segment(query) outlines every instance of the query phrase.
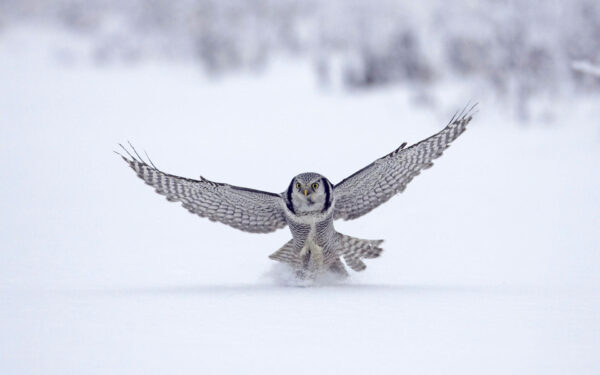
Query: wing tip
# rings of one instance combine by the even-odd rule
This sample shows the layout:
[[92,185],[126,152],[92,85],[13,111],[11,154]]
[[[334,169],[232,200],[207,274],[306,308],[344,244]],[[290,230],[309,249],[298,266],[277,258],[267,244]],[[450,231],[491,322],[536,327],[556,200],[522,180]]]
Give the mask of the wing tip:
[[455,121],[456,122],[462,122],[466,124],[466,123],[470,122],[474,115],[478,113],[479,111],[478,107],[479,103],[477,102],[472,103],[472,100],[469,100],[461,112],[461,113]]
[[469,123],[472,119],[479,111],[479,102],[475,101],[469,100],[462,110],[457,110],[453,115],[446,126],[446,127],[450,127],[454,125],[465,125]]
[[131,142],[127,140],[127,145],[131,150],[131,151],[125,146],[121,143],[116,143],[124,153],[115,150],[114,153],[118,155],[133,168],[135,169],[135,165],[140,165],[145,166],[158,171],[159,170],[153,162],[148,153],[144,149],[144,153],[146,156],[147,161],[141,156]]

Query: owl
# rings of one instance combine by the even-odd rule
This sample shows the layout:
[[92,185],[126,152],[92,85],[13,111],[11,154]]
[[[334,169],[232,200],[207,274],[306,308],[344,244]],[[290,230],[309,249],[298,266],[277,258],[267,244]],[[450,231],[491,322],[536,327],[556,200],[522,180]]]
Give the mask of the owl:
[[293,178],[284,192],[278,194],[211,181],[203,177],[192,179],[168,174],[159,170],[149,158],[146,162],[129,143],[131,151],[120,145],[126,154],[119,154],[141,179],[170,201],[179,203],[191,213],[222,223],[243,231],[257,233],[268,233],[287,226],[291,232],[292,238],[268,257],[289,265],[299,279],[312,279],[324,273],[332,273],[341,277],[348,276],[346,266],[355,271],[363,271],[366,267],[363,259],[378,258],[382,252],[382,240],[361,239],[340,233],[335,229],[334,222],[339,219],[350,220],[363,216],[405,189],[408,183],[423,170],[433,166],[432,161],[441,156],[450,143],[464,132],[474,113],[476,104],[454,115],[445,128],[436,134],[409,147],[404,143],[392,152],[380,158],[335,185],[323,175],[311,172],[299,174]]

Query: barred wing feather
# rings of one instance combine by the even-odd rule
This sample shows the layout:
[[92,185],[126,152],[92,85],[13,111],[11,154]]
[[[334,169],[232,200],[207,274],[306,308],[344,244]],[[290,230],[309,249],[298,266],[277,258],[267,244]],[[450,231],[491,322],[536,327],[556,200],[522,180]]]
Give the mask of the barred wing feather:
[[433,165],[433,160],[441,156],[445,149],[459,136],[465,131],[467,124],[471,121],[476,104],[454,116],[445,128],[436,134],[407,148],[405,143],[391,153],[379,159],[340,182],[334,188],[336,200],[334,210],[334,218],[348,220],[357,218],[369,212],[385,202],[398,193],[403,192],[409,182],[423,170]]
[[287,225],[281,203],[282,197],[277,194],[210,181],[202,177],[198,181],[165,173],[156,168],[152,162],[146,163],[133,149],[135,156],[122,146],[128,156],[120,155],[126,162],[146,184],[154,187],[156,192],[165,196],[170,201],[179,202],[190,212],[209,219],[223,223],[246,232],[261,233],[272,232]]

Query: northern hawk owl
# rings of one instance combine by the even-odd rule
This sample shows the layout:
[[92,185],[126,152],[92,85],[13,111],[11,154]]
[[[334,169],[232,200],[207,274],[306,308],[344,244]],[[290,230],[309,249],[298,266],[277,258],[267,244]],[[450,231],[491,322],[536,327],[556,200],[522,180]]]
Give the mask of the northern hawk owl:
[[365,240],[341,234],[334,229],[334,219],[350,220],[364,215],[404,190],[409,182],[423,170],[432,166],[432,161],[440,156],[450,143],[463,133],[472,118],[474,106],[452,117],[446,127],[438,133],[407,148],[406,143],[336,184],[331,183],[327,178],[317,173],[302,173],[293,178],[285,192],[278,194],[241,187],[211,181],[202,177],[198,180],[181,177],[165,173],[156,168],[150,159],[146,162],[134,149],[130,152],[122,146],[128,156],[121,155],[128,165],[148,184],[170,201],[179,202],[190,212],[247,232],[265,233],[289,226],[293,238],[268,257],[274,260],[286,263],[292,267],[300,278],[312,278],[327,271],[343,276],[348,276],[344,263],[356,272],[367,268],[361,259],[378,257],[382,251],[381,244],[384,240]]

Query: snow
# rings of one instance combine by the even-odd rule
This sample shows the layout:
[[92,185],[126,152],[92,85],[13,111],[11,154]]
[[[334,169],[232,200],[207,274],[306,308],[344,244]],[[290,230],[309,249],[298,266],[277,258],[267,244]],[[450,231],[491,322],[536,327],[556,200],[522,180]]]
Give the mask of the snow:
[[273,275],[279,271],[267,256],[291,238],[288,229],[267,235],[248,234],[193,216],[146,187],[112,151],[127,139],[148,152],[161,169],[178,175],[207,178],[274,192],[283,191],[295,173],[316,170],[336,182],[407,140],[411,144],[441,129],[455,110],[464,107],[472,92],[458,85],[433,87],[430,94],[440,106],[417,104],[409,89],[400,87],[360,93],[320,89],[306,62],[281,59],[261,73],[241,72],[230,77],[208,78],[194,65],[162,62],[97,66],[72,49],[56,56],[57,47],[78,45],[71,35],[27,28],[0,34],[0,156],[2,160],[0,235],[0,373],[5,374],[311,373],[487,373],[592,374],[600,372],[600,234],[600,169],[600,108],[597,96],[555,100],[556,118],[539,115],[534,124],[516,124],[494,97],[479,91],[480,111],[468,129],[432,168],[416,178],[403,194],[359,220],[335,223],[340,232],[362,238],[385,239],[383,257],[367,261],[367,270],[342,283],[301,288],[282,285]]

